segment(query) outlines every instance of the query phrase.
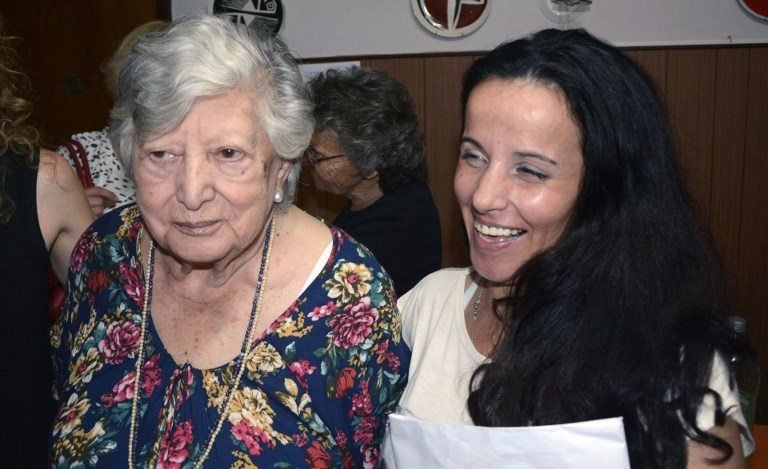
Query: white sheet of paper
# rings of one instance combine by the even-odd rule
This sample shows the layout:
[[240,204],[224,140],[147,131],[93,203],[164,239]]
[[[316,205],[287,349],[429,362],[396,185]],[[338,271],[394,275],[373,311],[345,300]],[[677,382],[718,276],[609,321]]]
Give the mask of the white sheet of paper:
[[532,468],[545,468],[568,469],[575,468],[626,469],[630,468],[622,418],[615,418],[559,425],[528,427],[479,427],[467,425],[435,423],[408,416],[391,413],[389,424],[388,458],[387,469],[434,468]]

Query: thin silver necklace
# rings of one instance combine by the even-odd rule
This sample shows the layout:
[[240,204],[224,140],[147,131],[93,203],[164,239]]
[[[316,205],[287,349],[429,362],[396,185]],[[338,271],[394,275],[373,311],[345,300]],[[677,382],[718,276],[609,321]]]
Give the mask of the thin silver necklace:
[[479,292],[477,298],[474,303],[472,310],[472,322],[471,326],[470,337],[473,342],[475,341],[476,325],[477,320],[480,306],[484,291],[484,286],[481,279],[478,283],[478,288]]

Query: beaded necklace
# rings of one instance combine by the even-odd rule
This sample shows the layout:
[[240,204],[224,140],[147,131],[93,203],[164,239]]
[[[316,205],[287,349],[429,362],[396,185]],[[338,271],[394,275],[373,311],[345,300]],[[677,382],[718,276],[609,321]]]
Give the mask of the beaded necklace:
[[[228,414],[234,392],[238,387],[245,369],[245,358],[251,347],[255,330],[262,307],[262,295],[270,258],[273,229],[275,223],[274,215],[270,220],[265,236],[255,295],[253,301],[246,333],[239,359],[239,367],[235,380],[228,390],[223,408],[216,426],[209,436],[204,446],[204,451],[200,453],[191,466],[195,469],[199,468],[207,458]],[[142,323],[141,327],[139,347],[137,354],[134,387],[134,395],[132,401],[128,451],[128,469],[134,469],[138,429],[137,420],[139,395],[141,390],[141,373],[144,365],[145,341],[149,310],[151,304],[154,275],[154,260],[155,248],[154,241],[150,239],[148,259],[145,275],[144,295],[141,319]],[[143,227],[137,242],[137,247],[141,242],[143,231]]]

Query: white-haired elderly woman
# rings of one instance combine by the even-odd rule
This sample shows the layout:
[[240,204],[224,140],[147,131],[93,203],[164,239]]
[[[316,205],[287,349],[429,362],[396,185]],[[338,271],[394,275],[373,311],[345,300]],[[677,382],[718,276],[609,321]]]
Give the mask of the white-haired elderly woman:
[[367,250],[349,238],[291,205],[302,155],[313,132],[312,106],[294,62],[280,40],[214,16],[191,16],[176,21],[169,29],[143,37],[128,57],[119,77],[119,96],[112,113],[111,135],[137,186],[137,205],[105,215],[82,236],[71,261],[67,305],[53,333],[56,373],[55,393],[60,407],[51,431],[51,464],[55,466],[149,467],[359,467],[376,465],[386,417],[399,399],[408,367],[408,352],[400,338],[400,323],[390,279]]

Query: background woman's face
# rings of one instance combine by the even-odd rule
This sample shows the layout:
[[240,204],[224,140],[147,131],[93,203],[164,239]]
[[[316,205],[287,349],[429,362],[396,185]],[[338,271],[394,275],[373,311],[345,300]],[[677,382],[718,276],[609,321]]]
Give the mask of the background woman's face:
[[454,187],[468,234],[472,264],[481,275],[495,282],[507,282],[521,265],[537,253],[553,245],[562,233],[570,218],[582,181],[583,163],[579,129],[571,117],[564,96],[558,88],[527,80],[505,80],[494,78],[481,83],[470,94],[467,105],[460,157],[455,176]]
[[137,188],[137,198],[144,222],[155,241],[184,263],[207,264],[258,249],[260,236],[272,212],[274,192],[283,184],[290,165],[274,156],[270,141],[255,119],[255,99],[252,93],[234,90],[223,94],[198,100],[177,128],[143,144],[134,160],[134,176]]
[[[348,195],[362,180],[357,169],[346,155],[342,157],[330,159],[316,163],[312,168],[312,176],[317,189],[339,195]],[[341,155],[345,155],[344,151],[335,135],[327,131],[314,133],[310,144],[312,149],[317,153],[319,158]]]

